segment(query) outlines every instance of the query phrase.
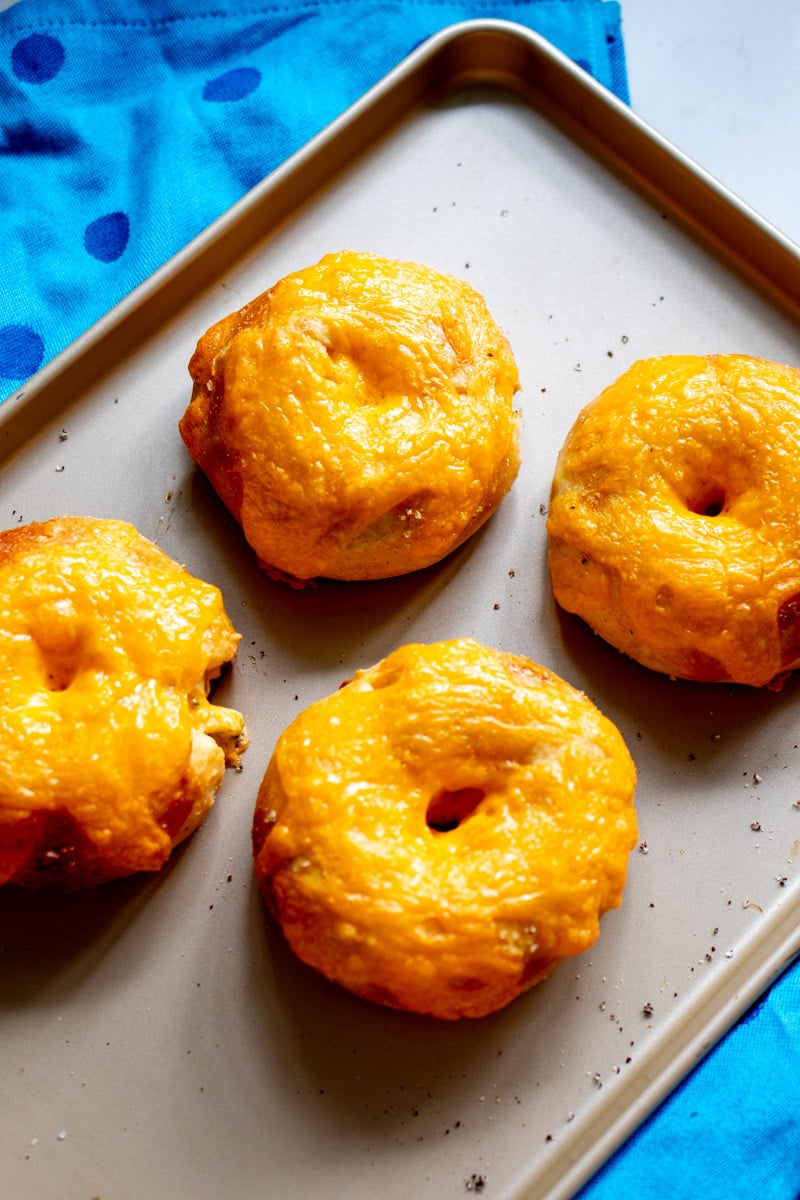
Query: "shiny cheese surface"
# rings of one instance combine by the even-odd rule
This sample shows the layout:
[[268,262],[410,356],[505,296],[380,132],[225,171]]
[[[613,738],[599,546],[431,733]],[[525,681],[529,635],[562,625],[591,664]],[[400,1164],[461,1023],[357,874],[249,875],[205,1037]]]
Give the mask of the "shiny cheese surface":
[[253,830],[256,871],[264,894],[296,955],[335,981],[373,1001],[447,1019],[479,1016],[500,1008],[549,972],[560,959],[583,951],[597,939],[601,914],[620,903],[629,853],[637,838],[634,765],[618,730],[582,694],[541,666],[463,638],[431,645],[406,645],[297,717],[279,739],[259,792]]
[[742,355],[665,356],[637,362],[581,412],[566,440],[556,466],[548,514],[549,558],[555,597],[564,608],[583,617],[609,643],[651,669],[690,680],[732,682],[760,686],[773,683],[800,662],[800,370]]
[[303,580],[321,576],[343,579],[379,578],[410,572],[443,558],[488,519],[510,487],[519,468],[518,415],[511,401],[520,384],[511,349],[480,295],[465,282],[423,266],[344,250],[281,280],[273,288],[211,328],[200,340],[190,364],[195,389],[179,429],[187,446],[239,523],[262,564],[273,573]]
[[0,532],[0,882],[84,886],[163,865],[174,844],[203,818],[220,783],[226,762],[235,763],[247,740],[241,715],[208,703],[207,684],[234,655],[239,640],[225,612],[219,590],[190,575],[125,522],[66,517]]

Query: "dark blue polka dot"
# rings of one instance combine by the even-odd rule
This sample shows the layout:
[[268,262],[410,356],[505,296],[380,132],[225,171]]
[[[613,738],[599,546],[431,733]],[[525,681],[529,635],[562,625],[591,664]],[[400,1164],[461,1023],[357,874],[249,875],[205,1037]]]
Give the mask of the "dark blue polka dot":
[[48,35],[32,34],[16,43],[12,50],[12,69],[17,78],[24,82],[40,84],[49,81],[57,75],[63,65],[65,58],[65,51],[62,43],[55,38]]
[[19,324],[10,324],[0,327],[0,377],[11,379],[26,379],[36,371],[41,364],[44,353],[44,344],[40,336],[28,326]]
[[97,218],[86,227],[84,235],[84,245],[88,253],[100,261],[108,263],[116,260],[122,255],[128,243],[130,232],[130,221],[124,212],[116,211]]
[[261,82],[261,72],[254,68],[246,67],[241,67],[229,71],[206,83],[202,95],[204,100],[211,102],[225,102],[239,100],[253,93]]

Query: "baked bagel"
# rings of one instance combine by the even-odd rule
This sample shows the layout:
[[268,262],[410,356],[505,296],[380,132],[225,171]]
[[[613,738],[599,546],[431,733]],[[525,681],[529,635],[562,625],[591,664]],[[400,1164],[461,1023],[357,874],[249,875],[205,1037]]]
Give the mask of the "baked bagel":
[[0,531],[0,884],[77,889],[163,865],[175,845],[199,826],[214,801],[227,764],[236,765],[248,742],[243,720],[238,712],[208,704],[208,683],[235,654],[239,638],[226,615],[219,590],[192,577],[126,522],[70,517]]
[[518,414],[511,405],[519,380],[509,344],[494,322],[481,296],[469,284],[416,263],[390,261],[374,255],[342,251],[281,280],[270,290],[215,325],[201,337],[188,367],[194,382],[191,401],[178,426],[187,448],[240,525],[263,567],[275,577],[302,582],[319,576],[344,580],[376,579],[407,573],[436,562],[458,546],[491,516],[512,484],[519,467]]
[[638,834],[633,799],[636,770],[619,732],[585,696],[542,666],[462,638],[431,645],[406,645],[299,715],[279,738],[258,794],[253,826],[254,867],[264,897],[297,957],[356,994],[378,1003],[445,1019],[477,1017],[500,1008],[548,974],[560,959],[583,951],[597,939],[601,914],[620,903],[629,854]]
[[581,412],[558,455],[548,514],[549,562],[555,596],[561,607],[580,616],[605,640],[649,669],[689,680],[776,686],[782,676],[800,666],[800,371],[792,367],[741,355],[663,356],[637,362]]

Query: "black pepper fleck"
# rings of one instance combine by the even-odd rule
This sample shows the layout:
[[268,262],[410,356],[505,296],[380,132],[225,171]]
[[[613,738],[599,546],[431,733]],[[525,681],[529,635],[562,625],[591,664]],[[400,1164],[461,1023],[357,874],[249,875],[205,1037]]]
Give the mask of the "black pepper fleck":
[[483,1191],[486,1185],[486,1178],[484,1175],[473,1173],[466,1182],[465,1185],[467,1191],[479,1193]]

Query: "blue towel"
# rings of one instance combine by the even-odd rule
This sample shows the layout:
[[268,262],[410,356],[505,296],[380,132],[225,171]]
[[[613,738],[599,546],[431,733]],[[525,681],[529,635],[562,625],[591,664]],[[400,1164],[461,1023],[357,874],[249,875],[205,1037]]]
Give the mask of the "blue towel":
[[794,965],[786,973],[714,1049],[581,1192],[576,1200],[799,1200],[800,1194],[800,967]]
[[386,73],[426,37],[455,21],[488,15],[531,25],[624,99],[626,81],[618,5],[601,0],[474,0],[462,3],[444,0],[289,0],[199,3],[188,0],[22,0],[0,16],[0,398],[7,396]]

